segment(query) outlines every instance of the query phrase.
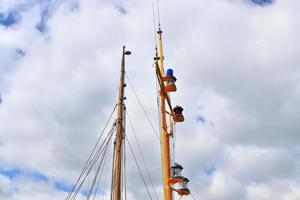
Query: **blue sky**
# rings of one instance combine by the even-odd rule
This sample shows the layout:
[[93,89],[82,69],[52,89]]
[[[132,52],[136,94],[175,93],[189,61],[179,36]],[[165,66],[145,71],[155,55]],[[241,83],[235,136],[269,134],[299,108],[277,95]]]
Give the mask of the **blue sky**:
[[[8,27],[16,24],[20,21],[22,17],[22,13],[34,6],[36,5],[40,5],[40,21],[36,26],[36,27],[39,31],[44,32],[46,28],[46,24],[47,20],[51,15],[52,9],[53,9],[50,3],[54,1],[31,1],[28,3],[22,4],[18,5],[18,4],[13,8],[4,12],[0,13],[0,24],[6,27]],[[263,5],[268,5],[274,2],[273,0],[249,0],[256,4]],[[126,14],[126,10],[119,4],[115,3],[116,8],[123,14]]]
[[11,12],[4,13],[0,13],[0,24],[6,27],[8,27],[18,23],[21,18],[20,14],[19,13],[15,11],[11,11]]
[[[56,190],[60,191],[67,192],[71,191],[72,187],[72,185],[66,183],[60,180],[57,180],[50,178],[44,174],[40,172],[34,171],[28,170],[30,169],[12,168],[4,169],[0,167],[0,174],[8,178],[12,181],[22,178],[29,179],[35,182],[40,183],[38,182],[43,182],[51,184]],[[23,186],[18,186],[21,187]]]
[[9,26],[17,25],[22,19],[22,15],[38,5],[40,12],[40,19],[38,23],[36,25],[36,29],[42,33],[46,31],[46,26],[48,18],[49,18],[56,7],[57,2],[61,2],[60,1],[50,0],[38,0],[34,1],[30,1],[23,3],[17,4],[7,10],[2,11],[2,13],[0,10],[0,25],[2,25],[6,27],[11,27]]
[[274,0],[250,0],[253,2],[260,5],[268,5],[274,2]]

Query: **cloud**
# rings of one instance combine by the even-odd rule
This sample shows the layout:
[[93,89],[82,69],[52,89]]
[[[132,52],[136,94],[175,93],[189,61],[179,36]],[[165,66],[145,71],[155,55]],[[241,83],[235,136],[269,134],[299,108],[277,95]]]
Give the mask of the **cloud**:
[[0,193],[0,197],[3,198],[7,198],[11,197],[11,196],[13,193],[14,192],[12,187],[11,184],[10,180],[6,177],[2,175],[0,175],[0,187],[1,185]]
[[[298,1],[277,1],[269,6],[257,6],[245,1],[225,1],[213,0],[184,2],[161,1],[161,20],[164,33],[165,61],[166,67],[173,67],[176,76],[178,93],[172,94],[173,104],[184,107],[185,122],[176,126],[176,150],[171,159],[184,166],[183,174],[190,179],[190,188],[195,197],[208,200],[227,199],[237,200],[268,199],[289,200],[299,197],[299,124],[299,81],[298,56],[300,48],[297,44],[299,27]],[[11,27],[0,27],[1,58],[0,65],[0,90],[3,101],[0,106],[0,156],[9,169],[16,166],[38,172],[33,177],[21,176],[12,179],[7,175],[0,175],[1,193],[7,199],[64,199],[71,183],[75,182],[92,147],[117,100],[121,48],[125,44],[133,54],[127,58],[127,73],[151,120],[158,127],[154,71],[152,66],[154,51],[152,8],[147,1],[92,1],[54,1],[50,3],[33,1],[21,14],[21,19]],[[162,195],[161,186],[160,145],[131,90],[126,87],[126,106],[146,158],[152,158],[147,162],[158,195]],[[130,152],[127,152],[128,178],[128,197],[132,199],[148,198]],[[5,1],[1,8],[1,13],[5,13],[26,1]],[[104,190],[109,195],[109,158],[105,168],[106,180],[102,182]],[[134,150],[138,150],[128,123],[127,133]],[[141,156],[137,154],[138,161],[142,165]],[[148,184],[150,178],[145,176]],[[141,170],[146,174],[145,168]]]

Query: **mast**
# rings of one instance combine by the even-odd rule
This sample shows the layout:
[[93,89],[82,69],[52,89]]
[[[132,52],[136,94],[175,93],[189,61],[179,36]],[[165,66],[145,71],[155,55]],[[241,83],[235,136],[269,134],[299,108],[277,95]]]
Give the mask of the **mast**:
[[[157,32],[158,40],[158,47],[159,53],[156,47],[156,54],[154,58],[155,62],[157,79],[160,87],[160,94],[161,132],[161,143],[162,147],[161,150],[162,158],[163,176],[163,180],[164,200],[173,200],[173,191],[177,192],[179,196],[187,195],[191,194],[186,184],[190,181],[181,175],[182,166],[178,164],[173,160],[173,167],[171,160],[171,154],[170,141],[174,134],[173,125],[176,123],[184,121],[184,117],[182,114],[183,109],[179,105],[173,108],[170,97],[169,92],[175,92],[177,89],[175,84],[176,80],[175,76],[173,76],[173,70],[168,68],[165,73],[162,33],[163,33],[159,23],[159,28]],[[173,185],[179,186],[179,189],[174,188]]]
[[[161,91],[160,93],[161,113],[161,126],[162,146],[162,155],[163,175],[164,195],[164,199],[167,200],[171,200],[173,199],[172,194],[172,190],[169,184],[170,176],[171,161],[170,152],[170,135],[167,130],[166,109],[166,98],[168,97],[166,92]],[[157,32],[159,41],[159,71],[162,76],[165,74],[164,65],[163,45],[162,38],[162,31],[160,27],[159,26],[159,30]]]
[[114,179],[113,188],[113,199],[116,200],[120,200],[121,198],[121,188],[122,176],[121,178],[122,168],[123,148],[122,148],[124,137],[124,125],[123,127],[125,105],[124,104],[124,87],[126,86],[124,81],[125,65],[125,55],[129,55],[132,53],[129,51],[125,51],[125,46],[123,46],[122,56],[121,63],[121,69],[120,82],[119,91],[118,110],[117,129],[116,133],[115,144],[115,153],[114,166],[113,181]]

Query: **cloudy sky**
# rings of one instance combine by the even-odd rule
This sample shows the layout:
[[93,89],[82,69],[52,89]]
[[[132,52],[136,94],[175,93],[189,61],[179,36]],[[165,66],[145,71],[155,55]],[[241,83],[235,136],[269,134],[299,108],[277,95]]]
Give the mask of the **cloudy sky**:
[[[183,174],[190,179],[189,185],[195,200],[300,200],[300,58],[300,0],[194,0],[182,1],[160,0],[160,15],[164,35],[165,65],[174,69],[177,80],[177,93],[172,95],[173,105],[180,105],[184,108],[185,122],[176,126],[176,143],[175,160],[184,167]],[[123,44],[133,52],[127,59],[127,74],[154,125],[158,131],[155,75],[152,67],[155,43],[153,30],[152,1],[130,0],[0,0],[0,200],[57,200],[64,199],[78,176],[99,134],[117,101],[120,58]],[[131,88],[127,86],[126,91],[128,112],[141,145],[157,191],[161,198],[160,145]],[[127,167],[128,171],[128,199],[148,199],[132,157],[128,151]],[[102,186],[105,196],[110,192],[106,184]],[[128,136],[137,150],[129,127]],[[79,197],[84,198],[85,194],[80,192]]]

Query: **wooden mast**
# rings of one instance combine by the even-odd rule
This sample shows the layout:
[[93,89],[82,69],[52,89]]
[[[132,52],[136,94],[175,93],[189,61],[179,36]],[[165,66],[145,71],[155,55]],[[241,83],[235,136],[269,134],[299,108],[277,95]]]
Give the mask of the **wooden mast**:
[[124,126],[123,128],[124,112],[125,108],[124,101],[124,90],[125,84],[124,80],[125,66],[125,55],[129,55],[132,53],[129,51],[125,51],[125,46],[123,46],[121,65],[121,72],[120,81],[119,92],[118,109],[118,113],[117,128],[115,142],[116,144],[115,149],[114,172],[113,176],[114,180],[113,189],[113,196],[114,200],[120,200],[121,198],[121,182],[122,176],[121,178],[122,168],[122,158],[123,154],[122,145],[124,138]]
[[165,73],[164,64],[163,46],[162,37],[162,31],[159,26],[159,30],[157,31],[159,42],[158,40],[159,52],[159,59],[158,70],[159,80],[161,87],[160,95],[161,117],[161,128],[162,150],[162,154],[163,176],[163,180],[164,200],[172,200],[173,198],[172,193],[172,189],[170,184],[171,174],[170,176],[171,170],[171,166],[170,145],[170,138],[171,134],[168,131],[166,111],[166,103],[168,104],[170,111],[169,113],[172,113],[172,107],[169,96],[168,95],[164,90],[164,86],[163,77]]

